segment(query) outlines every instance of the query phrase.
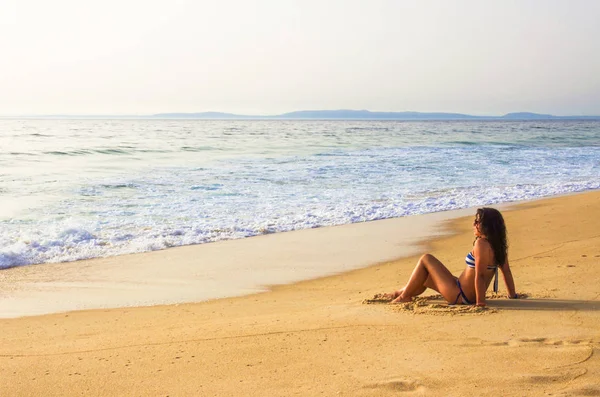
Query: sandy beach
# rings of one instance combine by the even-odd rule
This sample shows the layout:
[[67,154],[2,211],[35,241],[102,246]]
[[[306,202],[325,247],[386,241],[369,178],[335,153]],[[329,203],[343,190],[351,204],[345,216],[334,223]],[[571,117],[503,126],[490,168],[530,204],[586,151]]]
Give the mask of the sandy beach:
[[[239,395],[264,396],[395,396],[400,395],[481,396],[600,395],[600,315],[600,233],[597,226],[600,213],[600,191],[517,204],[504,212],[509,234],[509,256],[518,292],[526,295],[526,299],[509,300],[501,296],[488,300],[488,308],[450,307],[433,295],[409,305],[366,304],[375,294],[396,289],[408,278],[420,251],[433,253],[457,275],[464,267],[464,256],[472,247],[472,215],[442,222],[439,230],[453,232],[415,245],[413,252],[399,252],[396,256],[413,255],[379,263],[381,254],[373,243],[350,253],[371,265],[331,276],[274,287],[268,292],[196,303],[76,311],[0,320],[0,396],[228,396]],[[348,240],[334,228],[312,230],[334,252],[345,252]],[[152,253],[152,260],[165,261],[177,252],[192,257],[201,246]],[[289,252],[264,245],[261,250],[272,250],[280,256],[265,256],[265,260],[286,262]],[[118,264],[126,260],[149,260],[146,254],[110,259]],[[299,232],[290,244],[302,249],[304,235]],[[38,270],[9,269],[21,278]],[[331,254],[322,253],[320,260],[327,263]],[[378,222],[357,226],[377,228]],[[394,230],[386,225],[385,234]],[[360,232],[351,237],[361,240]]]

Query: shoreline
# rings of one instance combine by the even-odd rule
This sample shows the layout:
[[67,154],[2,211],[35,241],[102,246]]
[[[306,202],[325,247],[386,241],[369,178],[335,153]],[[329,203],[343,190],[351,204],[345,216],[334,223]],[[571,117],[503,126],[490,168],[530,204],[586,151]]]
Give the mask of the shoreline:
[[335,275],[412,255],[420,251],[423,242],[448,233],[445,226],[445,221],[471,213],[471,208],[449,211],[280,233],[202,244],[169,248],[164,250],[69,262],[22,266],[3,270],[0,276],[0,318],[7,318],[69,312],[75,310],[87,310],[189,303],[241,296],[268,291],[276,286]]
[[[204,302],[216,299],[231,298],[271,291],[274,287],[337,275],[385,262],[396,261],[420,253],[429,242],[453,233],[452,221],[473,214],[477,207],[312,229],[306,229],[203,244],[175,247],[163,250],[67,262],[20,266],[2,270],[0,274],[0,318],[14,318],[84,310],[92,310]],[[587,191],[539,199],[490,205],[505,211],[519,206],[559,197],[592,193]],[[364,253],[366,249],[375,252]]]

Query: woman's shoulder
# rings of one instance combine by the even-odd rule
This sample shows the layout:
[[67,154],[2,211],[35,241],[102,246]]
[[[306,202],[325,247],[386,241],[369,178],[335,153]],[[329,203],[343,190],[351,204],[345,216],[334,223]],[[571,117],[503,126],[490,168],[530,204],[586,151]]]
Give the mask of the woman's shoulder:
[[474,242],[474,250],[478,250],[490,248],[492,247],[490,242],[484,237],[478,237]]

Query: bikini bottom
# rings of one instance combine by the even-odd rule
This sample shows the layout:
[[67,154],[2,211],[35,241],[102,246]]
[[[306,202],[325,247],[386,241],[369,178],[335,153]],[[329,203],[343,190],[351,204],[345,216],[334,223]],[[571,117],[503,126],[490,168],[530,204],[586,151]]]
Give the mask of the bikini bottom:
[[456,298],[453,304],[454,305],[458,304],[460,299],[462,300],[462,304],[472,305],[473,303],[474,302],[470,302],[464,293],[464,292],[460,283],[459,279],[457,277],[456,282],[459,289],[459,293]]

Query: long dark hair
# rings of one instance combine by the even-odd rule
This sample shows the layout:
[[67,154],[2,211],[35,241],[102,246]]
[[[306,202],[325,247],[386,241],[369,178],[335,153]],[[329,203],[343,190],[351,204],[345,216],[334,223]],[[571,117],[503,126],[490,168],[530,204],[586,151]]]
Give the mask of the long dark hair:
[[499,211],[493,208],[485,207],[477,209],[475,221],[479,224],[479,230],[486,238],[490,243],[494,252],[494,256],[496,265],[501,266],[507,261],[507,256],[508,248],[506,228],[503,217]]

